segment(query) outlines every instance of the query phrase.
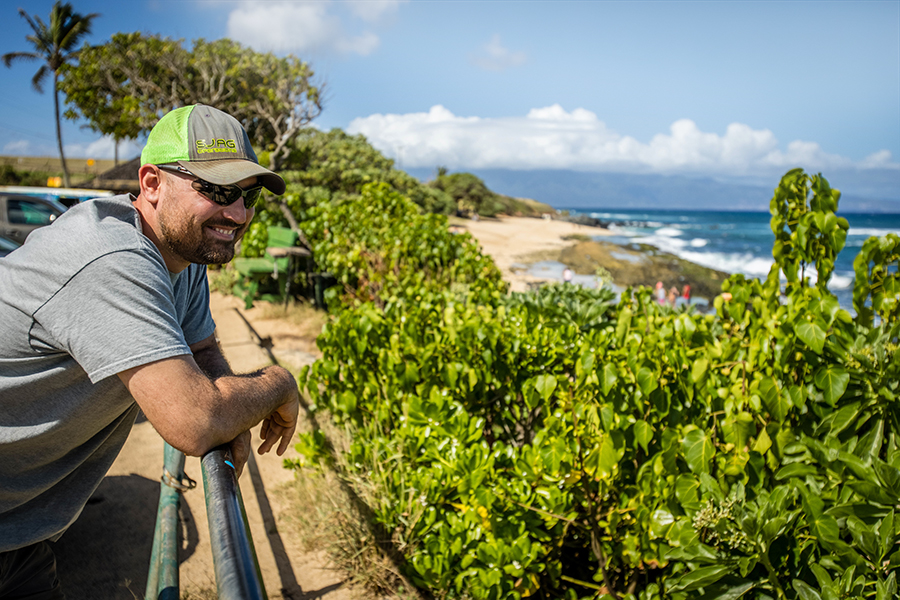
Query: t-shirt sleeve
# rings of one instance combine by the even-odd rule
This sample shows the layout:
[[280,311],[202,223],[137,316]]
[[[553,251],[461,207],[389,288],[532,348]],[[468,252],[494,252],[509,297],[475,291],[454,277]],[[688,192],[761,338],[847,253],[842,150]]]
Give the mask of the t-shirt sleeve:
[[207,274],[205,265],[191,264],[183,275],[188,276],[180,278],[175,287],[176,304],[184,307],[181,327],[186,343],[192,345],[207,338],[215,332],[216,326],[211,314],[209,304],[209,290]]
[[128,369],[173,356],[191,354],[177,317],[172,285],[168,272],[160,259],[135,251],[122,251],[107,254],[89,263],[75,275],[48,301],[35,312],[34,319],[54,340],[54,346],[70,354],[85,371],[93,383]]

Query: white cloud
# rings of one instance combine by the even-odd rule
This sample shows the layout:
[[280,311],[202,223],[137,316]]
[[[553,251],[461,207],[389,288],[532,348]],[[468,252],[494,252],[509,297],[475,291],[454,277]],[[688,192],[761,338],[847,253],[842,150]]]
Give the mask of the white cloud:
[[[347,31],[346,23],[334,11],[336,4],[329,1],[309,2],[265,2],[257,0],[243,0],[229,15],[227,25],[227,36],[239,42],[263,51],[305,53],[333,51],[342,54],[368,55],[380,45],[379,37],[372,31],[365,30],[358,34],[353,34]],[[365,21],[373,21],[386,12],[395,9],[398,2],[390,0],[353,4],[350,12]]]
[[498,72],[524,64],[526,60],[526,54],[523,52],[514,52],[502,45],[499,34],[495,34],[491,40],[482,49],[482,53],[471,57],[472,62],[476,65],[486,70]]
[[353,14],[366,21],[371,22],[376,22],[389,13],[396,11],[400,4],[405,4],[408,0],[361,0],[348,3],[349,7]]
[[858,163],[846,158],[824,152],[817,143],[794,140],[782,151],[774,134],[768,130],[756,130],[740,122],[729,125],[723,135],[701,131],[693,120],[681,119],[672,124],[668,132],[657,134],[647,144],[611,130],[593,112],[580,108],[568,112],[559,105],[533,109],[524,117],[483,118],[458,116],[438,104],[425,113],[374,115],[353,120],[347,128],[350,133],[362,133],[378,148],[390,156],[398,156],[401,148],[405,167],[432,167],[438,164],[456,168],[567,169],[573,170],[678,173],[741,176],[767,175],[777,171],[799,166],[812,170],[840,168],[900,168],[888,151],[881,151]]
[[6,155],[21,156],[40,156],[44,154],[32,154],[37,145],[32,142],[24,140],[15,140],[5,144],[1,152]]
[[[113,137],[104,137],[87,144],[75,144],[66,146],[66,150],[67,156],[79,157],[87,159],[112,159],[115,155],[115,143]],[[133,159],[140,154],[143,148],[143,143],[128,140],[119,142],[118,151],[120,161],[125,161]]]

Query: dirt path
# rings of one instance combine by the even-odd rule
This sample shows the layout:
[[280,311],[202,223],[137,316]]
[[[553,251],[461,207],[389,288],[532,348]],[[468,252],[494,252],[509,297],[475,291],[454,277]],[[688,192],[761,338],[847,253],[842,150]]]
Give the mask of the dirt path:
[[[79,518],[55,546],[62,585],[69,600],[110,600],[143,598],[146,583],[159,495],[164,442],[147,420],[139,420],[115,463]],[[307,552],[297,533],[286,524],[286,504],[275,491],[295,476],[283,467],[281,458],[272,453],[254,457],[244,470],[240,485],[269,600],[348,600],[354,596],[338,572],[330,570],[323,552]],[[288,323],[261,319],[258,308],[246,312],[236,298],[212,294],[212,308],[222,349],[235,372],[247,372],[271,363],[273,358],[294,371],[314,360],[309,336]],[[182,598],[196,600],[214,598],[215,583],[199,459],[187,457],[185,472],[198,482],[198,488],[184,493],[181,512],[182,542],[179,558]],[[266,340],[269,352],[260,345],[260,337]],[[292,447],[285,456],[296,456]],[[259,443],[254,431],[254,447]]]

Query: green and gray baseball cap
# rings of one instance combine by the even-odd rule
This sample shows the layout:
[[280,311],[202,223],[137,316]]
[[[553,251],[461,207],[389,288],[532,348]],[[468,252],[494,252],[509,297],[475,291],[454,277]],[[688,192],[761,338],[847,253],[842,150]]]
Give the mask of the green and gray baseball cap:
[[164,115],[151,131],[141,155],[141,166],[148,164],[178,164],[202,179],[218,185],[230,185],[255,175],[266,189],[275,194],[283,194],[286,186],[283,179],[273,172],[259,165],[246,132],[238,120],[216,108],[200,104],[196,104],[176,109]]

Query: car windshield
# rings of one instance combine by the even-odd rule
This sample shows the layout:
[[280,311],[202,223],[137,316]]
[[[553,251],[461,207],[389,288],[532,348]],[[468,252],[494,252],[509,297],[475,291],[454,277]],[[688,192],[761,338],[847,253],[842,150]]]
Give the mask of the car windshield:
[[0,256],[7,254],[12,251],[19,247],[19,244],[16,242],[7,238],[0,236]]

